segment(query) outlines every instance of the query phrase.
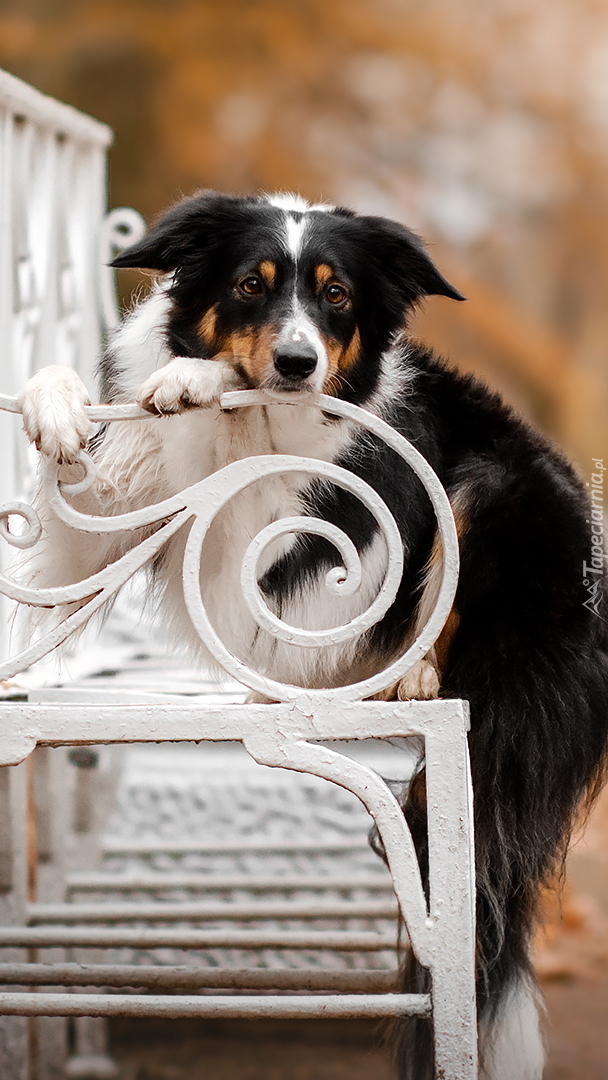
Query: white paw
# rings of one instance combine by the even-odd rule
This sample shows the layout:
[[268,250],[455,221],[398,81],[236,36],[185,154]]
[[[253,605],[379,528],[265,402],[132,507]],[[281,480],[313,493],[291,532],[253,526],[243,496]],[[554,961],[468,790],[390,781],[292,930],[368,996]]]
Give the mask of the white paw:
[[137,400],[141,407],[155,414],[176,414],[191,408],[207,407],[217,402],[222,393],[229,389],[235,389],[239,386],[238,377],[226,361],[182,358],[176,358],[152,374],[141,387],[137,395]]
[[423,659],[397,684],[397,698],[402,701],[414,699],[419,700],[435,699],[438,695],[440,686],[439,678],[436,668],[428,660]]
[[44,455],[60,463],[70,464],[74,462],[92,434],[93,425],[85,413],[84,406],[90,403],[88,392],[83,382],[73,369],[58,365],[52,365],[38,371],[28,382],[17,399],[22,412],[23,424],[28,437]]

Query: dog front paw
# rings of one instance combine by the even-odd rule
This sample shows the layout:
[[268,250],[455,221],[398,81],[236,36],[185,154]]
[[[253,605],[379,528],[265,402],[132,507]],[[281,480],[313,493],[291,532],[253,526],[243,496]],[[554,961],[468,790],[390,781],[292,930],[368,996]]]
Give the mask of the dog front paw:
[[26,384],[18,399],[22,414],[24,428],[28,437],[42,454],[62,464],[73,464],[92,434],[93,426],[86,414],[84,406],[91,403],[88,392],[83,382],[73,369],[58,365],[52,365],[38,371]]
[[219,360],[176,358],[152,374],[141,387],[137,395],[137,400],[141,407],[156,415],[167,415],[178,414],[192,408],[208,407],[216,403],[223,392],[238,388],[238,378],[228,363]]
[[438,697],[440,685],[438,673],[434,665],[425,659],[421,659],[406,676],[400,680],[396,687],[398,700],[404,701],[409,700],[430,700]]
[[438,671],[430,661],[422,658],[406,676],[386,689],[373,696],[372,700],[392,701],[397,700],[428,700],[437,698],[439,694],[440,684]]

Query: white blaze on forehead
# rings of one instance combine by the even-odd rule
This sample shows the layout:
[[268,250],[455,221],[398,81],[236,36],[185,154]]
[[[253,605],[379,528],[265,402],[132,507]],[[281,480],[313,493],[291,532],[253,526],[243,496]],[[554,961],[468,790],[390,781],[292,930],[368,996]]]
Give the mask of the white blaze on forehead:
[[267,202],[271,205],[288,212],[293,211],[304,213],[309,209],[309,205],[307,201],[297,194],[289,193],[274,193],[276,194],[266,196]]
[[303,238],[307,223],[307,216],[296,217],[287,213],[285,220],[285,240],[288,251],[296,260],[300,252]]
[[321,203],[309,204],[302,196],[292,193],[281,193],[269,194],[265,196],[267,202],[271,205],[288,212],[293,211],[301,213],[306,213],[310,211],[327,212],[331,212],[334,208],[332,204]]
[[265,196],[268,203],[284,211],[284,235],[282,239],[288,252],[296,260],[301,250],[304,235],[309,221],[308,214],[312,212],[330,212],[334,209],[332,205],[322,203],[310,204],[300,196],[292,193],[278,193]]

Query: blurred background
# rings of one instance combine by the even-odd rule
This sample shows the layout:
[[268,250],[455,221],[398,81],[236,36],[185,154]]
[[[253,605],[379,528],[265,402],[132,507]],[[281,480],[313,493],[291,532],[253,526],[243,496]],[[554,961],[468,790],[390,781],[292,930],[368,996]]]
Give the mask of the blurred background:
[[[110,205],[132,205],[151,220],[169,202],[203,185],[236,192],[285,189],[401,219],[425,236],[440,267],[470,299],[462,306],[437,298],[416,318],[414,332],[434,344],[461,369],[478,373],[564,446],[584,474],[592,472],[591,458],[608,458],[608,184],[608,5],[600,0],[462,0],[458,5],[432,0],[94,0],[0,0],[0,65],[38,88],[111,124],[117,137],[111,154]],[[608,1077],[608,1044],[605,1019],[608,1011],[608,812],[601,806],[570,860],[570,886],[561,912],[553,905],[547,938],[539,949],[539,964],[549,1002],[551,1059],[547,1075],[553,1080]]]
[[177,197],[203,185],[236,192],[285,189],[400,218],[425,235],[442,267],[471,299],[467,306],[435,300],[416,328],[462,367],[482,373],[566,446],[586,472],[592,458],[608,455],[608,376],[606,366],[608,259],[608,6],[600,0],[496,0],[484,4],[466,0],[455,6],[436,0],[165,0],[2,0],[0,7],[0,64],[37,87],[111,124],[117,135],[111,159],[111,205],[135,205],[148,219]]

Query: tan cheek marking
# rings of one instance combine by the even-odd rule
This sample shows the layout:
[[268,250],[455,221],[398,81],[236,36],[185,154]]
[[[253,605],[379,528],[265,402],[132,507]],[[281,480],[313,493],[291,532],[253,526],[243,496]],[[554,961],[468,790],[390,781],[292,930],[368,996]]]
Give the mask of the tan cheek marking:
[[248,363],[251,353],[253,345],[253,331],[238,331],[226,336],[222,341],[222,348],[218,358],[242,367],[247,371],[248,369]]
[[324,343],[327,355],[328,366],[323,388],[324,392],[330,395],[338,394],[341,384],[338,373],[340,365],[340,360],[343,350],[342,345],[334,339],[330,338],[323,338]]
[[276,266],[271,260],[264,260],[259,265],[259,271],[269,289],[273,289],[276,281]]
[[236,332],[225,339],[221,354],[222,358],[232,362],[243,370],[249,378],[254,386],[259,384],[267,374],[272,365],[276,330],[271,326],[263,326],[257,331],[252,330]]
[[210,347],[215,339],[217,320],[217,305],[215,305],[207,310],[198,324],[198,332],[203,341]]
[[270,325],[265,325],[260,328],[255,337],[254,346],[251,359],[251,369],[250,374],[255,383],[259,383],[266,377],[273,366],[273,355],[277,334],[275,328]]
[[350,342],[344,351],[340,360],[339,365],[341,369],[346,372],[350,371],[355,365],[359,358],[361,345],[361,341],[358,328],[356,327]]
[[328,370],[324,385],[324,392],[331,395],[337,394],[342,384],[340,377],[341,373],[347,374],[355,365],[359,357],[361,342],[358,328],[356,328],[349,344],[345,347],[334,339],[324,338],[328,359]]
[[314,270],[315,284],[317,293],[321,291],[324,286],[335,276],[332,268],[327,264],[318,264]]

